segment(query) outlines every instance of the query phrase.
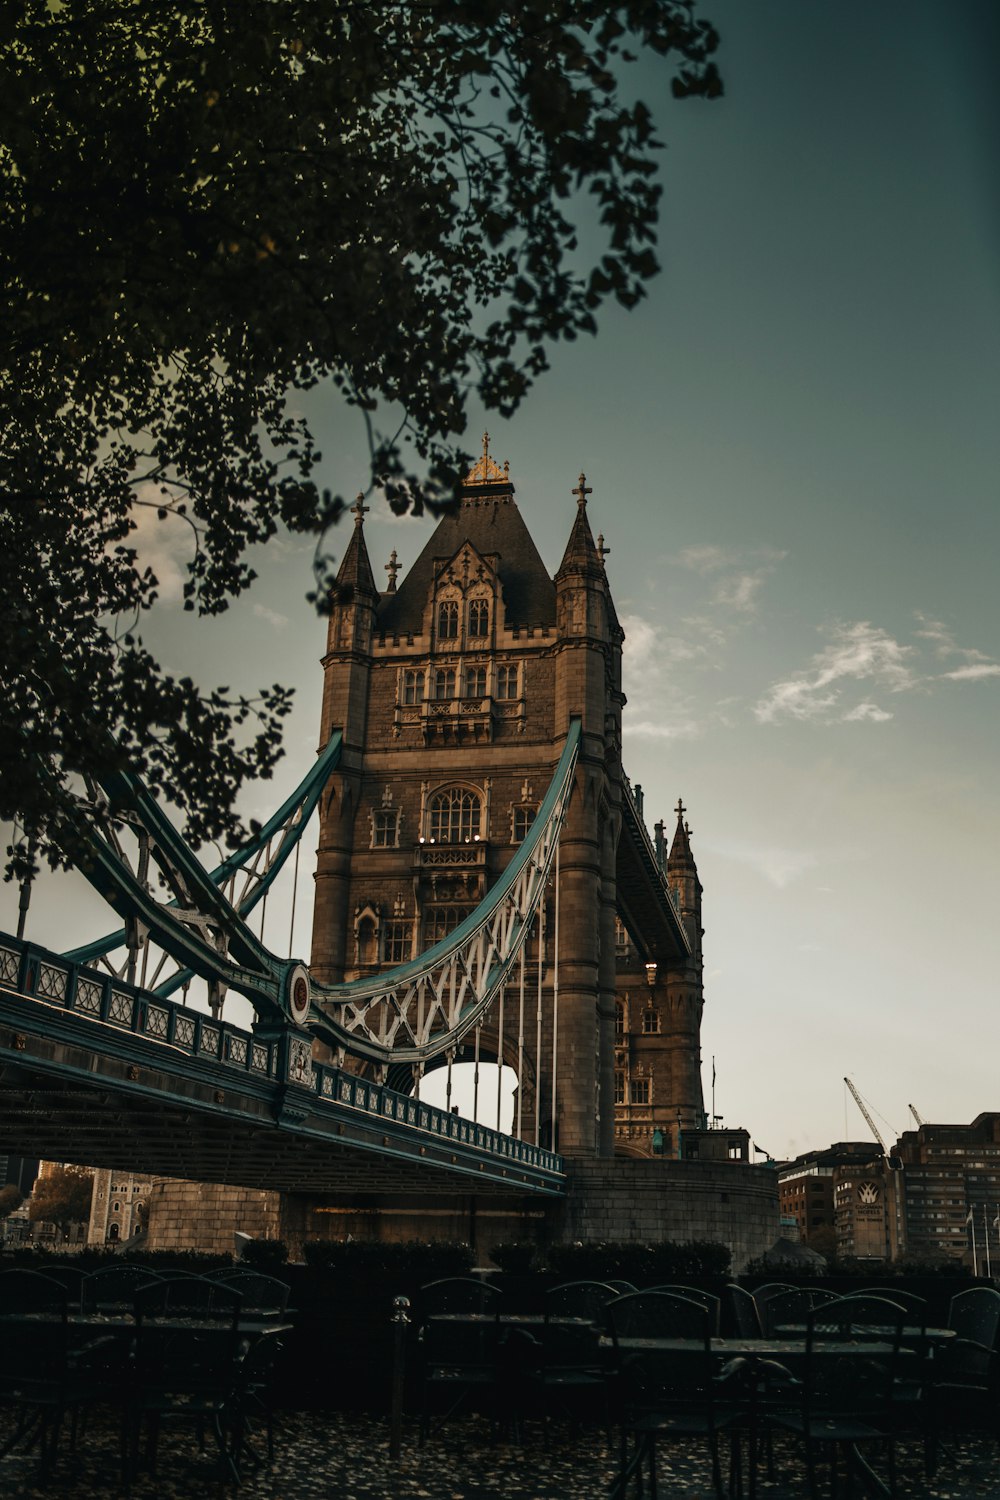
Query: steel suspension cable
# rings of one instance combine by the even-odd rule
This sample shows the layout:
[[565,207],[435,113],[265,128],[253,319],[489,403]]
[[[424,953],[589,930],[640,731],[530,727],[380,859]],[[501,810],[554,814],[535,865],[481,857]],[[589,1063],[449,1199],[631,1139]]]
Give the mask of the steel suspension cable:
[[524,1063],[525,978],[525,946],[522,945],[519,956],[519,993],[518,1026],[517,1071],[518,1078],[516,1135],[519,1139],[523,1139],[522,1126],[522,1110]]
[[556,1102],[558,1047],[559,968],[560,872],[560,853],[561,839],[556,841],[555,859],[553,985],[552,1061],[551,1108],[551,1126],[550,1149],[554,1151],[556,1147]]

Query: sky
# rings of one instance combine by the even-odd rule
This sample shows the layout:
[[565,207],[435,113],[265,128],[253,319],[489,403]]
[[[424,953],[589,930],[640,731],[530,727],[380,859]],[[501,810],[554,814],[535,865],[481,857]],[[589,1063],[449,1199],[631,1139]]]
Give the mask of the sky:
[[[624,764],[644,792],[649,825],[684,800],[704,891],[706,1107],[715,1058],[715,1111],[777,1158],[869,1133],[842,1080],[851,1075],[888,1138],[912,1126],[911,1102],[926,1121],[962,1122],[1000,1106],[997,1074],[1000,625],[996,603],[1000,426],[1000,10],[992,0],[847,0],[704,0],[700,10],[720,28],[724,100],[672,102],[662,68],[644,60],[637,81],[664,138],[661,273],[637,313],[605,312],[597,337],[554,351],[551,370],[509,422],[470,407],[469,448],[488,425],[494,455],[509,460],[519,506],[551,571],[557,568],[574,515],[576,474],[586,471],[591,525],[609,545],[608,576],[625,635]],[[260,584],[220,622],[196,623],[179,609],[183,538],[148,519],[146,549],[160,573],[164,599],[146,634],[170,666],[243,687],[279,679],[298,689],[281,773],[246,798],[246,814],[265,817],[307,770],[317,744],[324,630],[302,598],[311,581],[307,546],[281,538],[258,557]],[[27,935],[59,950],[115,925],[75,875],[44,878],[33,900]],[[309,400],[324,452],[320,483],[351,495],[366,481],[367,449],[363,429],[322,390]],[[394,547],[405,570],[433,525],[374,507],[365,527],[376,576]],[[309,952],[310,882],[301,876],[295,913],[275,899],[266,937],[278,951]],[[0,928],[16,926],[16,893],[0,889]]]

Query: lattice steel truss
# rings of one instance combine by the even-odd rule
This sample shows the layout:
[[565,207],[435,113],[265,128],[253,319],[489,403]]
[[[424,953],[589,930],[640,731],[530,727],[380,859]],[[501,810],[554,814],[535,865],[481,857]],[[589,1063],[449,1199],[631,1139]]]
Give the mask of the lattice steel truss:
[[[482,1020],[509,977],[543,898],[572,790],[580,737],[580,720],[570,721],[565,747],[535,821],[504,874],[457,930],[415,960],[371,978],[337,985],[317,985],[301,960],[279,958],[250,930],[245,921],[292,852],[340,756],[341,738],[338,731],[299,788],[249,843],[209,874],[138,778],[123,772],[107,779],[82,831],[87,851],[80,869],[126,923],[124,927],[65,956],[82,965],[100,961],[117,973],[110,955],[124,946],[128,955],[119,967],[123,976],[135,980],[136,955],[153,941],[177,967],[166,975],[161,964],[139,983],[166,997],[196,974],[207,981],[215,1004],[229,988],[249,999],[259,1018],[307,1027],[344,1056],[353,1053],[385,1069],[391,1062],[421,1066],[453,1048]],[[119,835],[127,827],[136,837],[139,855],[130,860]],[[150,882],[154,869],[167,899]]]
[[314,999],[325,1015],[313,1023],[316,1034],[329,1043],[380,1064],[410,1063],[417,1067],[433,1057],[454,1049],[468,1032],[481,1022],[507,980],[526,940],[543,897],[572,790],[580,733],[579,720],[573,719],[559,763],[536,818],[510,865],[482,902],[455,931],[412,962],[365,979],[331,987],[313,983]]

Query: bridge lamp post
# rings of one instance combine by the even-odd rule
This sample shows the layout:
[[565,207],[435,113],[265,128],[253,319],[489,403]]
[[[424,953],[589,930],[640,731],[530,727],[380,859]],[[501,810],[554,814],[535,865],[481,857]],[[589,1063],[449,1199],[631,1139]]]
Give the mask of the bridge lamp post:
[[651,1145],[653,1156],[662,1156],[664,1148],[664,1137],[660,1128],[656,1127],[653,1132]]

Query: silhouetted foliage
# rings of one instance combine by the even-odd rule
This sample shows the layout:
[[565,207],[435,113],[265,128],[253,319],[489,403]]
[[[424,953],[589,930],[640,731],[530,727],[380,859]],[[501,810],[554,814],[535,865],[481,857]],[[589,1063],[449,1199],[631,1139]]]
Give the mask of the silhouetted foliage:
[[626,1242],[596,1242],[550,1245],[545,1252],[549,1270],[568,1279],[625,1279],[639,1287],[676,1281],[684,1282],[701,1277],[724,1274],[729,1268],[731,1253],[726,1245],[716,1242],[698,1240],[686,1242],[663,1241],[649,1244]]
[[[290,697],[278,684],[247,698],[164,671],[144,644],[139,625],[162,585],[143,559],[136,523],[176,529],[190,541],[183,607],[216,615],[254,579],[248,551],[283,528],[322,536],[345,502],[316,488],[317,442],[299,408],[300,394],[323,382],[369,425],[370,471],[357,476],[398,510],[445,503],[455,492],[468,395],[503,414],[512,413],[546,364],[548,345],[590,331],[607,298],[632,307],[658,267],[653,248],[658,210],[651,111],[627,97],[627,64],[639,54],[672,57],[674,95],[718,95],[714,30],[694,15],[694,0],[441,0],[314,4],[312,0],[221,0],[195,6],[137,0],[26,1],[0,10],[0,272],[4,299],[0,399],[7,418],[0,451],[0,518],[3,747],[0,817],[18,820],[17,873],[72,846],[73,773],[107,774],[124,757],[178,804],[193,842],[237,835],[233,799],[245,778],[274,768]],[[597,251],[581,255],[576,225],[593,219]],[[329,580],[318,556],[317,598]]]
[[7,1184],[0,1188],[0,1218],[4,1218],[21,1206],[25,1196],[15,1184]]
[[248,1241],[245,1245],[240,1259],[243,1264],[266,1273],[278,1269],[286,1264],[289,1253],[287,1244],[283,1240],[277,1239],[260,1238]]
[[464,1243],[410,1241],[393,1243],[389,1242],[348,1241],[317,1239],[304,1243],[303,1253],[306,1264],[312,1268],[346,1275],[379,1273],[426,1282],[441,1277],[465,1275],[472,1267],[474,1259],[471,1247]]

